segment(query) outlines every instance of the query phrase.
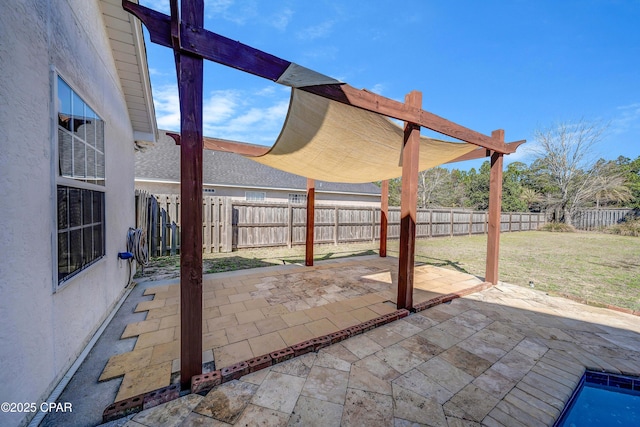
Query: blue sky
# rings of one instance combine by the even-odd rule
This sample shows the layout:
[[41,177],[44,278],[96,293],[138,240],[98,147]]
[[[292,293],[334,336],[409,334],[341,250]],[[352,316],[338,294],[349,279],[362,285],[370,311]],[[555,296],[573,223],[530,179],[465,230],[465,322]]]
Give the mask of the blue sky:
[[[531,161],[535,130],[550,127],[561,121],[587,120],[608,123],[606,135],[597,147],[599,156],[610,160],[622,155],[634,159],[640,155],[640,0],[482,1],[371,0],[355,1],[205,0],[205,27],[212,31],[343,81],[357,88],[364,88],[399,101],[412,89],[423,92],[423,109],[485,134],[500,128],[505,129],[506,141],[529,140],[515,154],[505,157],[506,161]],[[204,109],[205,135],[271,146],[276,140],[287,112],[289,88],[213,63],[205,63]],[[175,71],[171,50],[147,42],[148,59],[159,128],[179,131],[179,111]],[[168,14],[168,0],[140,0],[142,4]],[[460,170],[480,166],[478,161],[455,164]]]

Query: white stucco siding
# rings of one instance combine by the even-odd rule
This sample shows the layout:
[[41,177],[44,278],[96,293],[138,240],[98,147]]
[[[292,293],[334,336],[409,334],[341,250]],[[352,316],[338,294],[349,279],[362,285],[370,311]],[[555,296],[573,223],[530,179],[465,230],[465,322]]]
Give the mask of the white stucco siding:
[[[117,261],[117,252],[125,250],[127,228],[134,225],[134,167],[133,132],[97,1],[77,0],[32,0],[4,2],[0,5],[0,128],[0,217],[2,221],[2,245],[0,249],[0,350],[0,402],[37,402],[46,397],[79,353],[122,294],[128,275],[127,263]],[[54,265],[56,228],[55,215],[55,153],[52,143],[54,105],[51,100],[52,70],[59,73],[78,94],[105,122],[105,240],[106,256],[70,280],[66,286],[55,293]],[[28,415],[1,413],[0,425],[19,425],[27,422]]]

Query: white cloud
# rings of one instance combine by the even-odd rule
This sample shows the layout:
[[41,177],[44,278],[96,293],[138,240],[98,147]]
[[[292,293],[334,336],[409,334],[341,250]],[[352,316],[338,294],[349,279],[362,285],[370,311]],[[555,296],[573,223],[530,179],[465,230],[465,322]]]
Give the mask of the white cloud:
[[[279,134],[288,110],[289,98],[288,92],[261,89],[256,91],[228,90],[211,91],[203,100],[203,127],[204,135],[250,143],[268,145],[272,145]],[[180,112],[177,85],[167,85],[154,90],[154,102],[158,127],[167,130],[179,131],[180,125]]]
[[270,25],[279,30],[284,31],[287,27],[293,16],[294,12],[290,8],[286,8],[274,16],[273,15],[269,21]]
[[618,114],[611,122],[611,129],[614,134],[619,134],[627,132],[632,129],[636,129],[640,128],[640,102],[618,107]]
[[157,124],[159,128],[167,130],[178,130],[180,126],[180,112],[178,91],[176,85],[166,85],[153,90],[154,105],[155,107]]
[[305,40],[312,40],[327,37],[330,33],[335,23],[335,20],[328,20],[314,26],[307,27],[304,31],[298,33],[298,38]]

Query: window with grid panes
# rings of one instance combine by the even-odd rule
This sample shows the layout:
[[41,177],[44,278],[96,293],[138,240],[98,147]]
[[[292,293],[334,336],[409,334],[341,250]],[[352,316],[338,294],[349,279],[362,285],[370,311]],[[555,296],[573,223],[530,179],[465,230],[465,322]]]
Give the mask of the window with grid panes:
[[57,189],[57,240],[58,286],[101,258],[105,255],[105,195],[104,191],[105,179],[104,122],[62,78],[57,77],[57,148],[58,152]]

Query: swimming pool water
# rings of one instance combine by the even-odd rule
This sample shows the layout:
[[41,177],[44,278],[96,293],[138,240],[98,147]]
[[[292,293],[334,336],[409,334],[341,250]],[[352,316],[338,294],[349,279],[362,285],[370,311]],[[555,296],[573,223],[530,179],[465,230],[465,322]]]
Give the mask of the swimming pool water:
[[598,426],[640,426],[640,391],[635,385],[639,380],[632,377],[620,376],[609,374],[587,372],[573,398],[563,415],[558,421],[557,426],[567,427]]

